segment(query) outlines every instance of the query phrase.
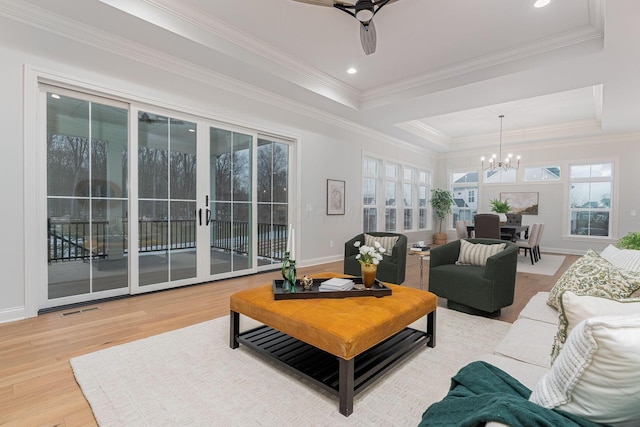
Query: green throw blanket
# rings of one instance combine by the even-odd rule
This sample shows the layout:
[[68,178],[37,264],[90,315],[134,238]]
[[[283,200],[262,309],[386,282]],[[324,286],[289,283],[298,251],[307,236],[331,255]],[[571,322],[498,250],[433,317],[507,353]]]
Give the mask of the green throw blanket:
[[531,391],[511,376],[493,365],[484,362],[476,361],[462,368],[452,379],[450,391],[443,400],[432,405],[424,412],[420,427],[435,426],[458,426],[463,427],[482,426],[489,421],[496,421],[514,427],[528,427],[532,426],[549,427],[577,426],[594,427],[600,425],[562,411],[550,410],[528,401]]

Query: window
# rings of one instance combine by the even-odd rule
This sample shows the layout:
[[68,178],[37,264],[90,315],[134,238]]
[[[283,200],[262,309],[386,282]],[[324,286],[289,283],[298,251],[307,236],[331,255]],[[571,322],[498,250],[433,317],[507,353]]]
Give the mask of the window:
[[377,211],[377,199],[376,195],[377,189],[377,184],[379,172],[379,161],[373,159],[365,158],[363,162],[363,232],[373,232],[377,231],[377,222],[378,218]]
[[385,232],[391,232],[396,231],[397,225],[396,215],[397,213],[397,201],[398,173],[399,165],[388,163],[385,168],[386,171],[385,176]]
[[472,221],[474,216],[477,212],[478,175],[478,170],[468,170],[466,171],[452,172],[450,177],[451,187],[454,203],[452,210],[452,220],[451,227],[455,228],[455,221]]
[[560,180],[561,176],[561,170],[560,166],[545,166],[543,167],[530,167],[524,168],[524,181],[556,181]]
[[487,184],[498,183],[509,183],[516,182],[517,174],[517,169],[502,170],[504,169],[497,169],[492,171],[488,170],[484,171],[483,182]]
[[[430,179],[430,174],[426,171],[400,164],[364,157],[363,162],[363,195],[364,231],[376,231],[381,228],[388,232],[398,232],[410,230],[425,229],[429,226],[427,209]],[[379,217],[378,212],[382,212],[384,209],[384,217]],[[378,171],[385,171],[383,175]]]
[[579,236],[611,236],[611,208],[613,184],[613,163],[606,163],[571,165],[570,170],[569,193],[570,207],[570,235]]
[[418,210],[419,218],[418,229],[426,229],[428,225],[427,206],[427,197],[428,193],[427,191],[428,177],[426,172],[418,172]]

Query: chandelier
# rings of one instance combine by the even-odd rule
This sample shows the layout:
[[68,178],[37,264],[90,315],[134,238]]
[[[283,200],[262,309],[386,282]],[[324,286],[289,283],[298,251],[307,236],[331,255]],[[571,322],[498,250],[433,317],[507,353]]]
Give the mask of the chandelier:
[[498,169],[502,169],[506,171],[510,169],[518,170],[521,157],[518,155],[515,159],[515,166],[513,162],[512,163],[513,156],[510,152],[502,161],[502,153],[501,153],[503,126],[503,121],[504,115],[500,115],[500,130],[499,149],[499,153],[497,157],[494,153],[489,159],[489,165],[485,167],[484,163],[486,159],[481,156],[482,168],[484,170],[494,171]]

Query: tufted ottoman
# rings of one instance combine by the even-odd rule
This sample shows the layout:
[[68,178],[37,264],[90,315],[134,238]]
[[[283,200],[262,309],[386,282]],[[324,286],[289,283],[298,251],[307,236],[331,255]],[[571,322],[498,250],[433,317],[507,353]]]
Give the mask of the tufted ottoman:
[[[353,413],[353,396],[400,361],[425,344],[431,347],[435,347],[435,329],[437,297],[429,292],[396,285],[388,285],[392,290],[392,295],[380,298],[372,297],[356,297],[337,299],[306,299],[274,300],[272,284],[234,293],[230,299],[230,346],[235,349],[241,343],[274,359],[286,367],[294,370],[331,393],[340,396],[339,412],[346,416]],[[242,334],[239,330],[239,317],[240,313],[265,324]],[[426,315],[427,319],[426,332],[413,329],[407,326]],[[333,273],[322,273],[312,276],[317,279],[349,276]]]

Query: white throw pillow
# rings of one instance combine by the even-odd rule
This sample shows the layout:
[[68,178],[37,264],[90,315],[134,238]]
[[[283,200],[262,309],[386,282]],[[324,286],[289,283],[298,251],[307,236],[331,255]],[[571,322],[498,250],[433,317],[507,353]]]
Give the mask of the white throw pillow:
[[558,312],[558,330],[554,340],[551,357],[553,362],[557,357],[568,336],[575,326],[582,321],[588,318],[595,317],[634,314],[640,315],[640,298],[633,298],[617,300],[609,298],[586,295],[579,295],[570,291],[564,291],[561,296],[561,301],[560,308]]
[[605,259],[618,268],[631,271],[640,272],[640,250],[624,249],[620,249],[612,245],[610,245],[601,252],[600,256]]
[[569,335],[564,347],[550,370],[534,388],[529,400],[546,408],[562,410],[582,417],[594,422],[608,424],[619,427],[640,426],[640,315],[627,315],[625,316],[595,317],[580,322]]
[[459,241],[461,245],[458,260],[455,264],[466,265],[485,266],[488,258],[504,250],[507,244],[474,244],[463,239]]

